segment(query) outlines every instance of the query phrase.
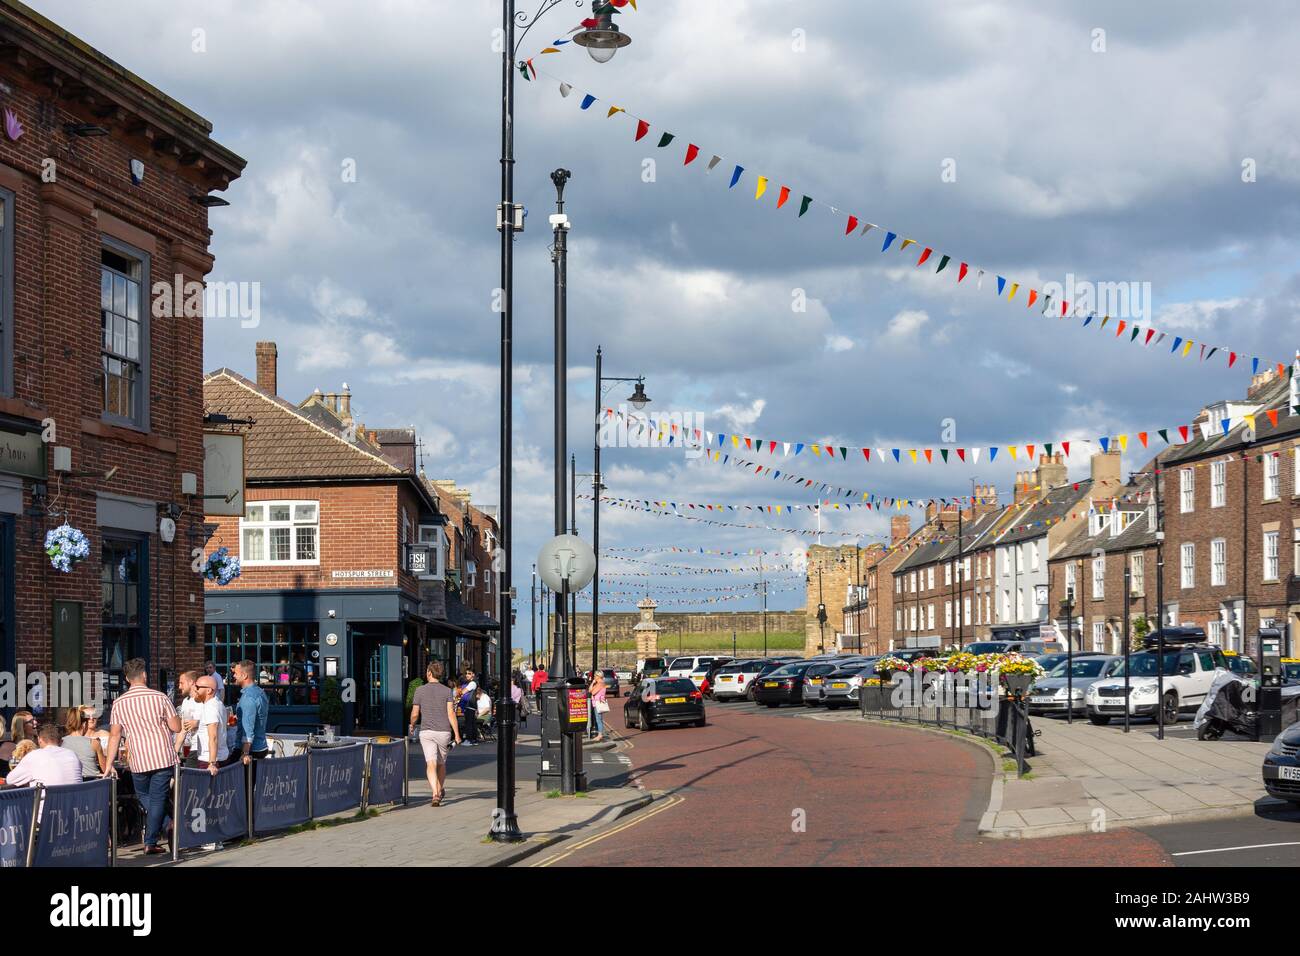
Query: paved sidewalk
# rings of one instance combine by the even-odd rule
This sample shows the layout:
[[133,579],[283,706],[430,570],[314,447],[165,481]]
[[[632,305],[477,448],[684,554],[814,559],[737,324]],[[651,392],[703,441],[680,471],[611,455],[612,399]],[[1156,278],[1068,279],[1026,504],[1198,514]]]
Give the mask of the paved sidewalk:
[[1032,779],[1018,779],[1013,771],[995,779],[989,810],[981,821],[980,832],[993,837],[1026,837],[1095,831],[1099,827],[1134,827],[1235,816],[1249,816],[1290,806],[1267,796],[1261,780],[1261,765],[1271,743],[1227,737],[1218,741],[1197,741],[1188,720],[1166,729],[1166,740],[1157,740],[1154,724],[1134,723],[1126,736],[1121,725],[1094,726],[1085,719],[1069,724],[1060,719],[1035,720],[1039,756],[1031,759]]
[[212,852],[185,852],[177,865],[167,857],[146,858],[135,852],[119,855],[119,865],[204,866],[497,866],[515,863],[585,829],[606,823],[646,806],[655,796],[626,782],[626,772],[597,779],[599,766],[624,768],[617,744],[588,745],[585,752],[594,783],[586,796],[568,797],[553,796],[535,791],[538,736],[534,734],[520,734],[516,804],[516,815],[527,840],[517,844],[496,844],[487,839],[495,804],[495,745],[488,743],[472,748],[455,748],[450,755],[445,799],[440,807],[431,807],[422,759],[416,749],[412,765],[409,806],[383,807],[377,817],[350,820],[351,812],[330,819],[344,822],[315,829],[267,836],[253,843]]

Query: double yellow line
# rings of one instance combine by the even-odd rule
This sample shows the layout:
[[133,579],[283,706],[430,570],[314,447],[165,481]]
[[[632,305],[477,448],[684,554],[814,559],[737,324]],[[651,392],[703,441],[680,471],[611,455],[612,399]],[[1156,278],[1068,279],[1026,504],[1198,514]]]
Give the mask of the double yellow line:
[[628,821],[574,844],[562,852],[530,864],[534,867],[545,867],[561,861],[573,854],[590,846],[606,838],[622,832],[655,815],[663,812],[683,802],[685,798],[679,795],[670,795],[657,806],[644,813],[638,814]]

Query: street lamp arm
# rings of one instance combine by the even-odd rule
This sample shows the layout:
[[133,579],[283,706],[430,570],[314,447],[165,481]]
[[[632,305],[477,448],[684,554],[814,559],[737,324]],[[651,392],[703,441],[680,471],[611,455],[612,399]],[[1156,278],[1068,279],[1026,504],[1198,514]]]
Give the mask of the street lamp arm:
[[[512,55],[516,56],[527,34],[540,18],[551,10],[565,2],[565,0],[542,0],[541,6],[530,17],[526,11],[520,11],[515,14],[515,20],[522,29],[518,36]],[[581,9],[584,4],[584,0],[574,0],[574,5]]]

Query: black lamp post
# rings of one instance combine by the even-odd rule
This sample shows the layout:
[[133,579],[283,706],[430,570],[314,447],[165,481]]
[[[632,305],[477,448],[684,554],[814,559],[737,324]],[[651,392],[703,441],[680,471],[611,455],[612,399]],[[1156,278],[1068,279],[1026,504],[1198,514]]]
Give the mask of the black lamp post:
[[[500,552],[502,556],[498,596],[498,619],[506,629],[515,592],[511,582],[512,498],[513,246],[515,233],[523,229],[523,209],[514,203],[514,80],[518,47],[537,20],[564,0],[544,0],[531,17],[525,12],[516,12],[515,0],[502,0],[502,21],[504,40],[502,47],[501,195],[499,209],[501,295],[500,370],[501,399],[500,444]],[[490,834],[496,842],[516,842],[523,839],[514,808],[516,711],[505,676],[509,671],[512,635],[504,630],[498,648],[500,698],[497,703],[500,728],[497,759],[497,796]],[[597,24],[573,38],[599,62],[606,62],[617,50],[631,41],[612,24],[612,8],[598,0],[592,0]],[[516,25],[523,27],[516,40]]]
[[635,389],[627,401],[639,412],[651,401],[644,391],[644,377],[628,378],[602,376],[602,349],[598,346],[596,354],[595,375],[594,467],[592,478],[593,486],[593,549],[595,556],[595,570],[592,585],[592,612],[593,674],[597,667],[597,654],[599,627],[600,558],[599,525],[600,498],[604,488],[601,470],[601,453],[600,430],[603,392],[602,385],[606,382],[635,382]]

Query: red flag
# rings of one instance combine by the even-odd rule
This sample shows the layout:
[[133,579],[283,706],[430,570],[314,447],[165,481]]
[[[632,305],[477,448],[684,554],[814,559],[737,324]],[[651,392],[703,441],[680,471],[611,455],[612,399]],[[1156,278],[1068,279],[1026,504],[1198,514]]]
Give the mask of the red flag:
[[1027,308],[1033,305],[1034,301],[1037,299],[1038,294],[1037,290],[1031,289],[1027,303]]
[[924,453],[927,463],[932,463],[932,450],[928,448],[924,450]]
[[649,127],[649,123],[643,120],[638,120],[635,137],[635,141],[639,141],[641,139],[648,133]]
[[968,266],[966,262],[961,262],[959,269],[958,278],[958,282],[962,281],[966,275],[968,270]]
[[776,441],[770,441],[769,454],[774,453],[777,443]]
[[1116,336],[1118,337],[1123,331],[1126,326],[1126,320],[1120,320],[1117,327]]
[[829,457],[834,458],[834,448],[829,445],[825,445],[825,449]]
[[599,20],[592,18],[586,18],[581,21],[580,25],[585,28],[589,29],[593,29],[599,26],[600,24]]
[[1178,430],[1182,439],[1185,444],[1188,439],[1188,434],[1189,426],[1183,425],[1185,426],[1179,426]]
[[863,448],[862,451],[865,459],[868,461],[870,460],[870,448]]
[[699,147],[693,144],[688,144],[685,158],[684,165],[689,165],[698,155],[699,151]]
[[1063,317],[1067,314],[1068,310],[1068,301],[1062,300],[1062,311],[1061,313]]
[[1236,361],[1237,355],[1235,352],[1229,352],[1229,360],[1228,367],[1231,368]]
[[932,248],[926,247],[917,262],[917,266],[919,266],[925,262],[930,256],[932,252]]
[[1063,441],[1061,444],[1062,449],[1066,457],[1068,458],[1070,453],[1069,449],[1070,443],[1067,441]]
[[1144,448],[1147,447],[1148,441],[1148,433],[1144,431],[1138,433],[1139,440]]
[[961,461],[965,462],[966,458],[964,448],[957,448],[956,452],[958,456]]
[[1145,345],[1149,345],[1153,336],[1155,335],[1155,329],[1151,328],[1147,332],[1144,343]]
[[1277,426],[1279,410],[1277,409],[1268,409],[1266,413],[1273,427],[1276,428]]
[[746,436],[745,441],[747,449],[752,449],[752,439]]
[[852,234],[858,224],[858,220],[856,216],[850,215],[848,221],[845,235],[849,235]]
[[790,194],[790,188],[786,186],[782,186],[780,192],[777,204],[778,209],[784,205],[788,199]]

